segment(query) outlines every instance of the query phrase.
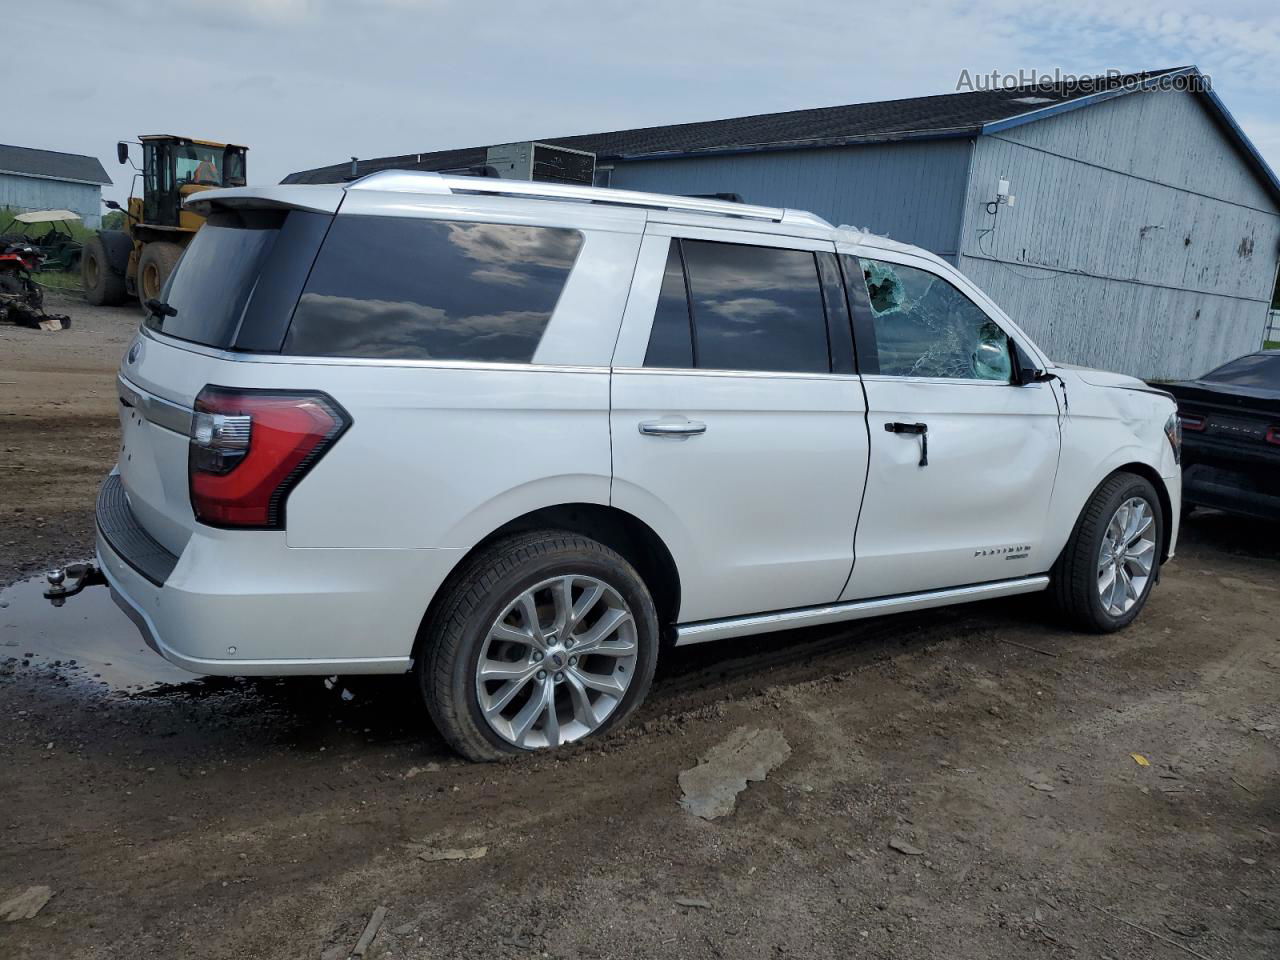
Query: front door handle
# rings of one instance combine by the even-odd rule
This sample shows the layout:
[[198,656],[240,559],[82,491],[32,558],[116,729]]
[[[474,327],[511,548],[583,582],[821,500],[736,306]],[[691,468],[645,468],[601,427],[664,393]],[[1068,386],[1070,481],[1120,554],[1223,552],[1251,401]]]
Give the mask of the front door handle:
[[707,431],[706,423],[690,420],[679,421],[663,420],[654,420],[639,422],[639,431],[642,435],[682,439],[703,434]]
[[923,467],[928,465],[928,425],[921,422],[914,423],[894,422],[885,422],[885,428],[887,432],[901,434],[918,435],[921,439],[921,455],[918,465]]

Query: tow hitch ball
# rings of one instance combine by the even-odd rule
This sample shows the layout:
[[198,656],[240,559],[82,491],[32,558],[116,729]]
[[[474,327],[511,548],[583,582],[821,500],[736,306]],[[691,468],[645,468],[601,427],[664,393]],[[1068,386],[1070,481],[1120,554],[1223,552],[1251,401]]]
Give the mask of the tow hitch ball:
[[47,573],[47,579],[50,586],[42,594],[56,607],[61,607],[67,598],[76,595],[87,587],[107,584],[106,580],[100,569],[91,563],[76,563],[61,569],[52,570]]

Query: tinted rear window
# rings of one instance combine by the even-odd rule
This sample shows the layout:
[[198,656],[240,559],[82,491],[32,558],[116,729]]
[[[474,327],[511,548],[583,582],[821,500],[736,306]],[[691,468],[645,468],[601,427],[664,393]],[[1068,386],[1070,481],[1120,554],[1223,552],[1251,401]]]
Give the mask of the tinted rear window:
[[278,352],[298,297],[332,217],[328,215],[296,210],[242,210],[214,212],[195,235],[166,285],[161,298],[177,311],[172,317],[147,316],[146,326],[171,336],[217,348],[269,352]]
[[1201,380],[1240,386],[1280,389],[1280,355],[1253,354],[1238,358],[1218,368],[1203,376]]
[[296,310],[283,351],[295,355],[376,358],[530,362],[583,243],[580,232],[568,229],[391,217],[339,216],[329,231]]
[[146,325],[180,339],[222,348],[231,347],[241,317],[264,261],[276,241],[283,218],[281,214],[267,213],[254,216],[232,215],[214,215],[195,235],[171,277],[161,298],[177,311],[176,315],[163,319],[149,315]]

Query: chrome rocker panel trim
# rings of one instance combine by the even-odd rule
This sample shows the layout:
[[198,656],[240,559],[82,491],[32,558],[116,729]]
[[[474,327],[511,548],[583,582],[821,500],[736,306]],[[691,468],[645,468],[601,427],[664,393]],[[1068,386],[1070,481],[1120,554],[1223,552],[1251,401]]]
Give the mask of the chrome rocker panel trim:
[[740,636],[827,624],[968,602],[1040,591],[1049,585],[1049,577],[1045,575],[1035,576],[829,605],[677,625],[676,647]]

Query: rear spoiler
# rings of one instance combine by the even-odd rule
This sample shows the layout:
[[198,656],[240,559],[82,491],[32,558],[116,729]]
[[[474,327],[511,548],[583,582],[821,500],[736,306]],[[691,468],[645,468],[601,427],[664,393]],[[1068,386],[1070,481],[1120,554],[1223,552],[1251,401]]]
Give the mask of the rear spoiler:
[[331,215],[336,213],[345,195],[343,188],[339,185],[265,185],[201,191],[190,196],[182,205],[187,209],[205,217],[220,209],[294,209]]

